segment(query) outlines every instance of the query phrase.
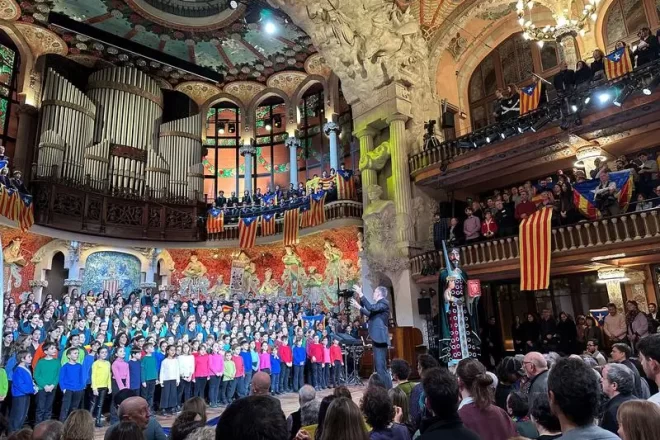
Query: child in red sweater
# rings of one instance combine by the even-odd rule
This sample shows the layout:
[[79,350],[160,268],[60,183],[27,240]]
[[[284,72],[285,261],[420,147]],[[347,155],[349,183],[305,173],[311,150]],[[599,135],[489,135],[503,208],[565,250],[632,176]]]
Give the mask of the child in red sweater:
[[344,364],[341,348],[339,345],[339,340],[335,338],[330,348],[330,359],[332,367],[332,382],[331,386],[338,387],[340,386],[341,374],[342,367]]
[[288,344],[288,336],[281,336],[280,341],[279,349],[279,353],[281,361],[281,365],[280,382],[279,388],[281,392],[291,392],[291,388],[289,379],[293,360],[291,347]]
[[487,238],[491,238],[495,236],[498,230],[498,226],[496,222],[492,217],[492,213],[490,211],[486,211],[485,218],[482,223],[481,227],[482,235]]
[[321,380],[320,376],[322,368],[323,358],[323,347],[319,340],[319,336],[314,334],[313,338],[313,342],[309,344],[308,353],[309,358],[311,362],[312,370],[312,384],[318,392],[321,390]]
[[193,354],[195,365],[194,376],[195,380],[194,387],[194,396],[204,398],[207,383],[210,377],[209,358],[207,351],[206,345],[200,345],[198,352],[194,353]]

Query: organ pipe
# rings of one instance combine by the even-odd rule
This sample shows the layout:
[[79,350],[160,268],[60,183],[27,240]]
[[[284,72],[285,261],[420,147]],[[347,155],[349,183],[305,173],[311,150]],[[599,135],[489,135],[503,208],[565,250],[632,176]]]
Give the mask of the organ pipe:
[[[52,130],[46,130],[41,136],[38,146],[37,177],[48,177],[59,178],[61,174],[61,166],[63,162],[66,149],[66,142],[59,134]],[[56,175],[52,175],[53,169],[53,165],[58,165]]]
[[111,144],[109,140],[106,139],[99,143],[88,147],[85,153],[85,160],[84,164],[85,176],[89,176],[89,183],[90,187],[101,192],[106,189],[105,179],[107,178]]
[[189,187],[189,175],[192,166],[201,163],[202,145],[200,133],[201,121],[201,115],[192,116],[168,122],[161,125],[160,130],[160,152],[165,160],[170,164],[170,184],[169,188],[170,196],[176,199],[193,199],[189,196],[194,193],[196,187]]

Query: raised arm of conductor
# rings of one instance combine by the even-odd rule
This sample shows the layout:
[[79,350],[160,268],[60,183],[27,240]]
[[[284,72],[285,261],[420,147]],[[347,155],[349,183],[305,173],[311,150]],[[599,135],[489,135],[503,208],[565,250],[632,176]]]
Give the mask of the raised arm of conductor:
[[354,286],[354,292],[359,296],[359,301],[354,298],[351,299],[351,305],[355,308],[360,310],[361,314],[370,317],[375,314],[389,311],[389,307],[387,303],[379,301],[375,303],[372,303],[364,297],[364,294],[359,286]]

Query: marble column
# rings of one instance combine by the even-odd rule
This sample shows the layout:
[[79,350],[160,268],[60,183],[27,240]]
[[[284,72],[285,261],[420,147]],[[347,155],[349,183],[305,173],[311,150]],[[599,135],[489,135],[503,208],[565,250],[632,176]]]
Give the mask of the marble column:
[[[374,149],[374,137],[376,134],[376,130],[369,128],[368,128],[355,132],[355,136],[359,139],[360,145],[360,157],[364,157]],[[366,208],[368,204],[368,193],[367,188],[373,184],[377,184],[377,171],[370,169],[360,170],[360,174],[362,187],[363,208]]]
[[290,183],[294,185],[294,188],[297,188],[298,182],[297,154],[298,150],[301,146],[300,140],[293,136],[291,136],[286,139],[285,144],[289,149],[290,159]]
[[[244,166],[245,164],[244,178],[245,184],[244,189],[248,191],[252,194],[252,172],[253,158],[256,152],[256,147],[251,144],[247,144],[239,149],[239,153],[244,157]],[[239,199],[241,196],[239,194]]]
[[325,134],[329,137],[330,160],[330,166],[336,170],[340,169],[339,168],[339,133],[341,132],[341,128],[336,122],[330,121],[325,124],[323,128]]
[[12,170],[18,170],[22,172],[24,180],[27,181],[31,178],[31,146],[34,145],[34,138],[36,131],[37,116],[38,112],[34,106],[27,104],[21,104],[18,108],[18,128],[13,163],[9,165]]
[[409,120],[407,116],[400,114],[395,114],[387,119],[390,131],[390,148],[392,172],[392,178],[394,191],[393,195],[397,217],[397,245],[402,250],[407,249],[410,243],[414,238],[414,229],[412,226],[410,218],[411,208],[411,189],[408,160],[407,154],[405,121]]

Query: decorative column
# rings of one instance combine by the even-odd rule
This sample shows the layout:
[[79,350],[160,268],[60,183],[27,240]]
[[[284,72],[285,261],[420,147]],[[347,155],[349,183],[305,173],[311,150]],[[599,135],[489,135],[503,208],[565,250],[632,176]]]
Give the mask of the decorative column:
[[605,284],[607,288],[609,302],[613,303],[618,307],[616,308],[625,312],[624,300],[622,292],[621,283],[627,281],[628,279],[625,268],[611,267],[598,269],[598,283]]
[[244,157],[245,172],[244,173],[245,186],[245,190],[249,191],[252,195],[252,170],[253,158],[256,152],[256,148],[254,145],[254,141],[255,140],[251,139],[250,144],[246,144],[239,149],[239,153]]
[[291,136],[286,139],[285,144],[289,149],[290,159],[290,183],[294,185],[294,188],[297,188],[298,182],[297,156],[297,151],[301,146],[300,140],[293,136]]
[[[68,254],[66,257],[68,261],[68,271],[69,278],[64,280],[64,286],[66,286],[69,294],[75,289],[79,289],[82,285],[82,280],[80,274],[80,244],[76,241],[70,241],[68,248]],[[66,261],[65,266],[66,268]]]
[[338,136],[341,131],[341,127],[336,123],[332,121],[330,121],[325,124],[323,128],[326,135],[329,139],[330,159],[330,166],[336,170],[340,169],[339,168],[339,143]]
[[[355,132],[355,136],[359,139],[360,145],[360,158],[365,157],[374,149],[374,136],[376,135],[376,131],[370,128],[366,128]],[[368,187],[373,184],[377,184],[377,174],[375,169],[360,168],[360,174],[362,185],[363,208],[366,208],[368,204]]]
[[414,235],[409,213],[411,213],[411,198],[412,200],[407,152],[405,123],[409,118],[401,114],[396,114],[386,119],[390,129],[390,150],[392,166],[392,178],[394,186],[394,200],[397,217],[397,245],[402,250],[406,250],[413,239]]
[[18,126],[15,151],[13,160],[12,169],[21,171],[26,182],[31,178],[31,163],[29,162],[31,157],[31,146],[34,145],[34,139],[36,132],[36,126],[38,110],[34,106],[27,104],[21,104],[18,108]]
[[157,260],[157,256],[160,252],[160,249],[151,248],[146,251],[145,255],[148,259],[149,263],[146,274],[144,272],[144,278],[139,286],[142,291],[143,296],[147,293],[147,289],[151,290],[151,292],[155,292],[157,287],[156,281]]

